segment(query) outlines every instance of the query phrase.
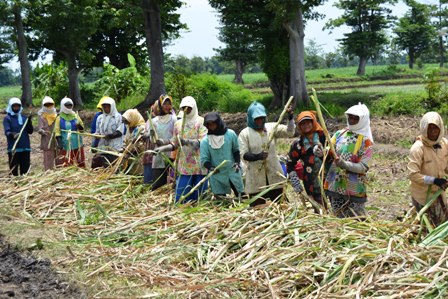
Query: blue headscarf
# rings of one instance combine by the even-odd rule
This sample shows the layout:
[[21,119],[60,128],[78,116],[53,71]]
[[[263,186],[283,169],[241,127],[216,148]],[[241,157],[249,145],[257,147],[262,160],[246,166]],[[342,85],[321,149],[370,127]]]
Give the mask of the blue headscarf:
[[[20,99],[14,97],[9,99],[8,106],[6,110],[6,111],[8,114],[13,116],[16,115],[18,116],[18,121],[19,125],[23,125],[23,119],[21,113],[23,109]],[[12,108],[12,107],[15,103],[16,104],[20,105],[20,109],[18,113],[15,113]]]
[[248,127],[249,127],[256,130],[259,129],[264,128],[264,122],[261,127],[257,127],[255,123],[255,119],[259,117],[266,117],[267,115],[265,109],[265,108],[262,104],[255,101],[249,107],[247,113],[247,123]]

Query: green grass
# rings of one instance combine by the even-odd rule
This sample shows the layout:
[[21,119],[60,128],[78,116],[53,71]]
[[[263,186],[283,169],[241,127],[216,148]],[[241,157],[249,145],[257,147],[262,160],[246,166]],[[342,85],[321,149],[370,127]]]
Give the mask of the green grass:
[[7,105],[8,100],[12,97],[16,97],[20,98],[21,94],[21,86],[3,86],[5,87],[0,87],[0,106],[2,107],[6,107]]

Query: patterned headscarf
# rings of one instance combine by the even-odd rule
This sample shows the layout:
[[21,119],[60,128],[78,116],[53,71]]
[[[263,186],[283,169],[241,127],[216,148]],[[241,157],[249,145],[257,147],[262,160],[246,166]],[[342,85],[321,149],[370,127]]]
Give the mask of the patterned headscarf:
[[145,125],[145,121],[144,119],[137,109],[129,109],[121,116],[129,122],[129,127],[131,128],[135,128],[139,126],[143,126]]

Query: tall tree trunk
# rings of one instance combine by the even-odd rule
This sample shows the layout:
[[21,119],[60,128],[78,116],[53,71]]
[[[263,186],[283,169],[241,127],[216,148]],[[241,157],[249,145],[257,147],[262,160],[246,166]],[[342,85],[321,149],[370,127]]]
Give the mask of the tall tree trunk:
[[23,22],[21,14],[21,8],[19,3],[15,3],[13,7],[14,23],[17,39],[18,54],[19,58],[21,73],[21,78],[22,90],[21,101],[24,106],[32,106],[32,92],[30,74],[30,65],[28,59],[28,49],[23,27]]
[[288,89],[288,88],[284,86],[284,82],[286,81],[278,80],[274,80],[270,79],[269,81],[271,90],[272,90],[273,94],[274,97],[269,106],[269,108],[273,109],[274,108],[280,107],[282,103],[282,99],[284,98],[283,92],[284,93],[286,89],[286,93]]
[[443,36],[439,36],[439,48],[440,62],[439,66],[442,67],[444,66],[444,51],[445,51],[444,49]]
[[413,67],[415,60],[415,56],[413,51],[409,51],[409,60],[408,64],[410,69],[413,69]]
[[156,101],[161,94],[165,93],[164,74],[163,46],[162,43],[161,18],[159,5],[157,1],[153,0],[142,0],[142,7],[144,16],[145,24],[146,42],[149,53],[151,74],[150,89],[144,101],[137,105],[137,108],[141,110],[145,110]]
[[289,45],[290,67],[290,91],[295,103],[300,103],[307,106],[309,105],[309,99],[306,84],[305,70],[304,49],[304,39],[305,35],[304,30],[303,17],[301,8],[298,8],[296,13],[294,19],[284,25],[289,34]]
[[245,70],[245,63],[240,59],[236,59],[235,62],[236,66],[235,75],[233,82],[239,84],[244,84],[243,75],[243,74]]
[[78,80],[81,69],[77,67],[76,58],[74,54],[67,54],[66,57],[68,66],[69,88],[69,93],[68,97],[72,99],[74,103],[74,106],[79,109],[83,106],[83,102],[82,102],[79,84]]
[[365,75],[365,69],[367,62],[367,57],[359,57],[359,63],[357,71],[357,73],[355,74],[360,75]]

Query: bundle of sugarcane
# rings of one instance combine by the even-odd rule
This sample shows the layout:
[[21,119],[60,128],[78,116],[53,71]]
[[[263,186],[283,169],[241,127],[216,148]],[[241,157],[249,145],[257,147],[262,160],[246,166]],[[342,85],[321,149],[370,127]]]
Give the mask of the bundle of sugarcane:
[[244,203],[203,200],[199,203],[175,206],[167,205],[169,185],[153,193],[140,184],[140,178],[118,174],[106,177],[81,169],[70,167],[47,173],[45,177],[39,175],[1,180],[0,205],[1,210],[12,209],[23,225],[30,222],[34,231],[36,221],[42,223],[46,229],[54,228],[63,232],[61,240],[43,239],[44,249],[67,247],[67,253],[53,259],[55,265],[62,268],[70,277],[81,281],[93,297],[250,297],[339,298],[372,297],[395,298],[446,297],[448,288],[447,270],[447,248],[440,246],[423,251],[418,234],[420,225],[409,218],[402,222],[376,221],[369,219],[364,222],[318,215],[303,210],[295,203],[271,204],[261,209],[250,208]]

